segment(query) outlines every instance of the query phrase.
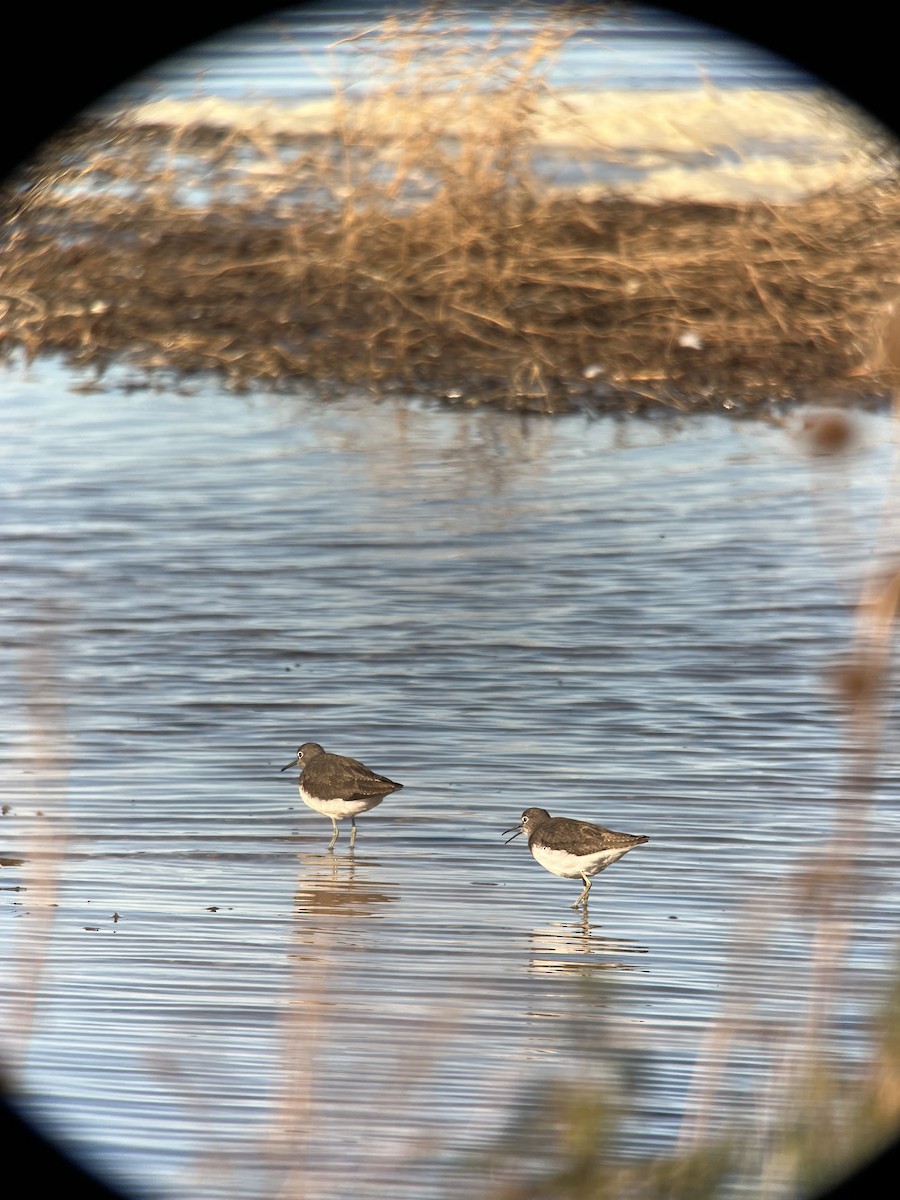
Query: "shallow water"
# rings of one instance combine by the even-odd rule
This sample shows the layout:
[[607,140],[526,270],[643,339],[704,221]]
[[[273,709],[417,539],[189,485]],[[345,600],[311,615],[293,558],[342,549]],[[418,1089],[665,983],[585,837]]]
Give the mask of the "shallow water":
[[[422,10],[418,2],[381,4],[329,0],[325,3],[288,7],[266,19],[233,28],[156,65],[118,90],[121,98],[131,103],[158,94],[188,99],[209,96],[290,100],[330,95],[333,77],[347,72],[356,92],[371,85],[371,62],[360,69],[354,41],[384,16],[400,17],[399,29],[406,30]],[[666,10],[637,4],[622,12],[599,12],[595,29],[585,29],[575,37],[552,67],[550,85],[564,89],[593,90],[598,87],[630,90],[712,87],[807,88],[817,82],[794,64],[749,42],[743,42],[715,27],[691,21]],[[497,30],[499,6],[466,6],[440,29],[456,38],[464,27],[475,44],[482,44]],[[505,45],[528,41],[541,11],[535,4],[527,15],[507,13],[503,23]],[[543,12],[556,15],[552,3]]]
[[[894,434],[887,416],[861,417],[859,449],[836,465],[808,460],[792,426],[721,419],[546,419],[391,402],[224,395],[211,386],[193,394],[68,391],[76,379],[51,365],[4,374],[0,538],[3,668],[0,911],[2,1054],[32,1114],[127,1186],[177,1198],[272,1195],[279,1185],[311,1197],[463,1195],[471,1160],[543,1103],[540,1083],[557,1079],[597,1081],[624,1101],[616,1155],[667,1152],[699,1102],[692,1075],[741,964],[759,1009],[755,1035],[734,1045],[712,1126],[754,1119],[754,1095],[772,1095],[775,1065],[803,1043],[814,927],[784,885],[833,828],[843,727],[823,678],[848,646],[860,580],[877,553]],[[819,1053],[836,1066],[865,1054],[863,1026],[889,980],[898,921],[896,750],[881,760],[862,879],[848,914],[847,995]],[[569,909],[580,887],[541,871],[520,839],[505,847],[500,836],[530,804],[651,837],[594,882],[588,923]],[[329,822],[300,803],[294,773],[278,773],[305,739],[358,757],[406,786],[362,818],[352,856],[346,824],[332,856]],[[780,910],[767,928],[746,909],[762,899]],[[497,1180],[527,1169],[522,1157],[494,1166]]]
[[[355,102],[375,88],[385,91],[439,87],[449,74],[489,90],[506,78],[538,70],[549,92],[535,79],[532,166],[542,187],[578,189],[583,199],[617,193],[651,200],[692,198],[714,203],[762,198],[778,202],[794,200],[835,186],[848,187],[883,178],[890,135],[798,67],[754,45],[666,11],[636,5],[621,13],[602,11],[573,24],[559,52],[543,57],[539,69],[532,56],[538,31],[561,32],[558,6],[531,6],[526,13],[466,4],[451,21],[433,20],[400,52],[421,5],[363,5],[339,2],[287,10],[250,25],[237,27],[158,64],[106,98],[99,113],[135,116],[146,140],[161,134],[159,172],[166,178],[177,167],[180,199],[203,206],[213,189],[221,197],[226,164],[193,152],[187,131],[196,125],[235,131],[233,148],[243,169],[226,172],[238,198],[273,174],[273,154],[288,160],[332,131],[336,115],[324,116],[336,92]],[[371,177],[386,186],[393,179],[403,202],[415,202],[440,185],[427,168],[395,180],[398,156],[389,149]],[[299,164],[292,167],[307,202],[316,187]],[[292,204],[281,167],[275,171],[285,214]],[[373,112],[365,121],[376,141],[388,133]],[[384,34],[384,18],[399,16],[392,39]],[[326,178],[319,202],[334,203]],[[365,136],[359,149],[367,162],[373,148]],[[556,106],[543,107],[553,96],[563,100],[564,119]],[[340,150],[356,162],[350,139]],[[276,153],[275,131],[288,140]],[[488,44],[497,63],[489,71]]]

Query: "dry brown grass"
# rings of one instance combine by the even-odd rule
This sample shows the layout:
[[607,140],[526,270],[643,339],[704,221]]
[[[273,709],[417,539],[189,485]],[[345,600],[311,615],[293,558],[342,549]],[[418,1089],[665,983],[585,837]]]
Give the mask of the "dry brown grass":
[[532,168],[533,129],[548,64],[577,26],[576,17],[536,28],[532,40],[510,52],[499,33],[478,51],[436,50],[428,13],[416,24],[389,23],[360,40],[360,53],[372,55],[372,75],[390,81],[366,99],[352,102],[338,82],[332,133],[299,141],[264,125],[225,129],[203,124],[150,128],[119,120],[78,130],[48,149],[7,198],[7,243],[0,270],[0,304],[6,307],[0,352],[53,353],[98,369],[123,358],[143,371],[220,372],[233,387],[289,387],[298,380],[417,390],[472,405],[486,403],[543,411],[664,404],[683,410],[755,407],[773,398],[869,397],[884,391],[884,381],[866,357],[866,336],[900,258],[900,189],[883,183],[849,193],[834,190],[791,205],[664,203],[551,194]]

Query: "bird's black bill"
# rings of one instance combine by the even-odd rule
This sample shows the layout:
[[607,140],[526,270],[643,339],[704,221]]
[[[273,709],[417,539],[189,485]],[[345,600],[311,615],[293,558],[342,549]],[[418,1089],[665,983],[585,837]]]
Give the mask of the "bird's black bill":
[[518,836],[524,832],[523,828],[520,825],[503,831],[502,836],[506,837],[506,834],[512,833],[512,837],[508,838],[505,844],[508,844]]
[[292,767],[296,766],[299,762],[299,756],[298,756],[285,766],[280,769],[282,772]]

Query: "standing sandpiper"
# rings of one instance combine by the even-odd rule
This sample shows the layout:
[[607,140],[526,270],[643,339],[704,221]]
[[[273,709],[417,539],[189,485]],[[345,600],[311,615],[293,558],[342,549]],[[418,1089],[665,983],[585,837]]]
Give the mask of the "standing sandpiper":
[[513,834],[507,844],[522,833],[527,834],[529,850],[536,861],[551,873],[564,878],[581,878],[585,885],[577,901],[571,907],[575,910],[584,901],[585,911],[591,886],[590,877],[602,871],[636,846],[650,840],[647,836],[621,833],[584,821],[560,817],[552,817],[545,809],[528,807],[523,813],[520,825],[503,832]]
[[327,752],[318,743],[304,743],[299,749],[295,758],[281,770],[300,764],[299,793],[305,804],[331,819],[334,830],[328,849],[333,849],[339,834],[337,821],[350,816],[351,822],[350,849],[354,847],[356,835],[355,816],[374,808],[389,794],[402,788],[401,784],[375,773],[355,759]]

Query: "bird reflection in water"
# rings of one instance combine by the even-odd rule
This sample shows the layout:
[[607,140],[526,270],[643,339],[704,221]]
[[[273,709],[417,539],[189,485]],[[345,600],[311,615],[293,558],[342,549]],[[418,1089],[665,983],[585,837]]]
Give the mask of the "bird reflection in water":
[[555,922],[533,929],[529,936],[531,952],[529,964],[529,973],[541,975],[575,974],[585,976],[610,970],[635,970],[639,963],[628,961],[628,957],[648,954],[648,948],[630,939],[607,937],[598,932],[603,926],[590,922],[585,910],[580,920]]
[[394,900],[395,896],[383,886],[375,886],[365,860],[357,856],[343,857],[327,853],[304,853],[297,856],[300,867],[294,899],[295,911],[298,917],[329,916],[373,917],[379,915],[379,910]]

